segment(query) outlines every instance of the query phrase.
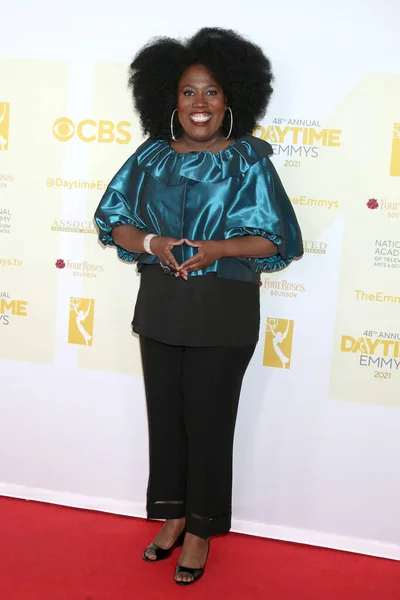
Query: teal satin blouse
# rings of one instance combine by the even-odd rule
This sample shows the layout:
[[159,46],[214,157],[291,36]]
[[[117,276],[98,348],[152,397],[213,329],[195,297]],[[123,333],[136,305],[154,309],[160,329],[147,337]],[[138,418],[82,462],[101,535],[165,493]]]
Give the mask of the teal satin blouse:
[[[103,245],[116,245],[120,259],[129,262],[138,261],[139,271],[143,264],[154,264],[159,262],[156,256],[129,252],[114,243],[111,232],[114,226],[129,224],[149,233],[193,240],[222,240],[237,236],[260,235],[272,241],[278,248],[278,253],[272,257],[256,259],[240,258],[223,258],[203,269],[190,273],[191,277],[213,272],[224,278],[253,282],[259,281],[261,271],[279,270],[285,267],[296,257],[303,256],[302,236],[293,208],[276,171],[269,158],[272,153],[271,145],[248,134],[236,140],[227,148],[217,153],[205,151],[180,154],[173,150],[167,141],[150,138],[139,147],[113,178],[100,202],[95,214],[95,220],[99,229],[99,238]],[[172,251],[180,265],[195,253],[196,249],[183,244]]]

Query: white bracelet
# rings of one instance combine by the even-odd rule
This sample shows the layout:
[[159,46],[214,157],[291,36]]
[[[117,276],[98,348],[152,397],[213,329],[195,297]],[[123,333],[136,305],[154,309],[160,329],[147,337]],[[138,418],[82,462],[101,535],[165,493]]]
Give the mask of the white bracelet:
[[155,237],[157,237],[157,235],[155,234],[148,234],[144,239],[143,243],[144,249],[146,253],[154,255],[155,254],[151,251],[150,244],[151,240]]

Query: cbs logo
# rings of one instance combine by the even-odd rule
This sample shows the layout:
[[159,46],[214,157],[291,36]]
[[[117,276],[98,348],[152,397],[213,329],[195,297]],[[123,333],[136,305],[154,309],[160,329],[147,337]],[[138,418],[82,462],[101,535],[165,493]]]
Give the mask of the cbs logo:
[[52,131],[57,140],[64,142],[71,140],[76,134],[81,141],[88,142],[110,143],[115,142],[121,144],[126,144],[130,142],[132,136],[128,129],[132,123],[125,121],[121,121],[117,123],[107,120],[95,121],[91,119],[87,119],[80,121],[76,126],[71,119],[65,117],[61,117],[54,122]]

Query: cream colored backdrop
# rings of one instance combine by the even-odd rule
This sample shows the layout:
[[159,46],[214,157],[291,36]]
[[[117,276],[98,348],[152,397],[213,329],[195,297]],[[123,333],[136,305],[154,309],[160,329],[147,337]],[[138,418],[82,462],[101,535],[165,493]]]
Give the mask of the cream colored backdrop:
[[234,530],[400,559],[400,480],[398,463],[400,412],[400,42],[395,29],[400,17],[400,6],[388,0],[350,3],[341,0],[330,10],[315,1],[253,2],[251,11],[243,13],[243,3],[233,2],[217,8],[211,1],[193,9],[175,0],[166,5],[158,0],[150,7],[128,6],[118,0],[106,10],[90,0],[68,4],[68,12],[42,1],[8,9],[0,44],[0,494],[143,516],[147,469],[146,417],[138,342],[129,329],[139,280],[135,268],[119,261],[114,250],[100,247],[92,221],[95,208],[109,180],[142,140],[127,88],[127,70],[130,58],[147,39],[156,35],[188,36],[204,24],[236,28],[260,44],[271,58],[276,75],[275,96],[266,117],[254,132],[274,145],[274,161],[289,194],[303,230],[306,255],[281,274],[263,275],[261,339],[244,383],[235,445]]

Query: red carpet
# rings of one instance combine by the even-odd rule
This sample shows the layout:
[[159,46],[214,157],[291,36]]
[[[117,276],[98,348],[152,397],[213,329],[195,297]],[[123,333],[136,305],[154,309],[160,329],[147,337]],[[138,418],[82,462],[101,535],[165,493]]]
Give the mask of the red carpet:
[[142,520],[5,498],[0,498],[0,600],[167,600],[185,597],[195,600],[350,600],[400,600],[400,562],[232,534],[213,538],[208,565],[204,576],[194,587],[182,588],[173,583],[173,570],[179,555],[178,549],[170,559],[157,564],[148,564],[141,560],[141,552],[157,531],[159,524]]

